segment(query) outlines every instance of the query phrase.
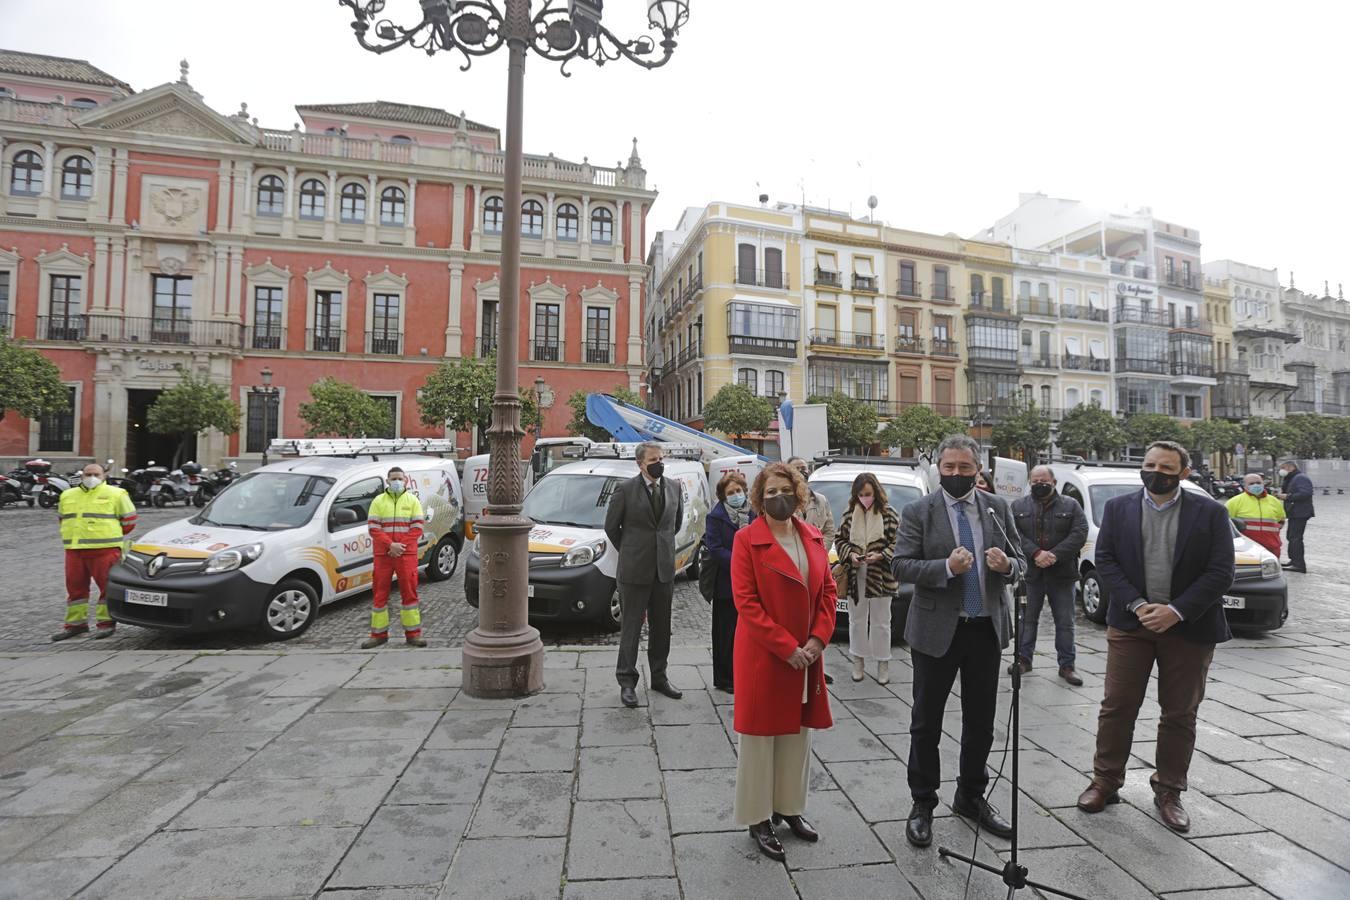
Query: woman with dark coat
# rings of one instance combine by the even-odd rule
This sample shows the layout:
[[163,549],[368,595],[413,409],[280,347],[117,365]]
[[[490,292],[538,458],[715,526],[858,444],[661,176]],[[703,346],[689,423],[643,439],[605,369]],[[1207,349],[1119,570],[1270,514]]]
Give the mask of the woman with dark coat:
[[748,829],[759,851],[780,862],[786,856],[773,828],[784,820],[797,838],[814,843],[820,836],[804,818],[810,770],[809,729],[831,728],[832,724],[821,656],[834,631],[836,591],[823,538],[817,529],[794,515],[809,499],[807,483],[793,467],[774,462],[760,472],[751,490],[751,504],[760,517],[735,535],[732,559],[732,586],[738,621],[734,653],[735,682],[739,689],[734,711],[734,728],[739,736],[735,821]]
[[721,478],[716,489],[718,502],[707,515],[704,541],[717,572],[712,607],[712,651],[714,688],[733,694],[733,651],[737,620],[737,612],[733,601],[731,573],[733,543],[736,533],[756,518],[750,507],[746,479],[740,472],[729,471]]

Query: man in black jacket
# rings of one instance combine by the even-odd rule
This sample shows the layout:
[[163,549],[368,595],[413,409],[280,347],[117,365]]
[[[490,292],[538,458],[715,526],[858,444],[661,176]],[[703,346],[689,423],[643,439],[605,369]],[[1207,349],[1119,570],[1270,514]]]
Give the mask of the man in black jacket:
[[1078,575],[1078,559],[1088,534],[1088,524],[1084,511],[1078,503],[1057,493],[1055,475],[1049,466],[1041,465],[1033,468],[1029,476],[1030,494],[1012,503],[1012,511],[1027,563],[1027,602],[1015,661],[1009,668],[1009,675],[1019,666],[1024,674],[1031,671],[1041,609],[1048,598],[1055,626],[1055,643],[1060,677],[1071,685],[1080,686],[1084,683],[1075,671],[1074,590]]
[[1309,476],[1301,472],[1295,461],[1286,461],[1280,468],[1283,492],[1281,496],[1288,522],[1287,533],[1289,562],[1283,565],[1284,570],[1306,573],[1306,562],[1304,554],[1304,535],[1308,520],[1314,516],[1313,498],[1314,488]]

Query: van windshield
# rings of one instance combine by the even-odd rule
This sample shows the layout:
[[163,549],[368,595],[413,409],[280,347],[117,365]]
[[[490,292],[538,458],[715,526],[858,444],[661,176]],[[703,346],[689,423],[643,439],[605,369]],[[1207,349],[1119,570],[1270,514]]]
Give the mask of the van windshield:
[[1104,508],[1108,501],[1115,497],[1140,491],[1140,485],[1133,483],[1125,483],[1123,484],[1098,484],[1089,486],[1093,521],[1095,526],[1100,527],[1102,520]]
[[215,497],[198,516],[190,520],[194,524],[241,528],[263,531],[281,530],[298,527],[309,522],[322,499],[334,485],[334,478],[281,472],[254,472],[244,476]]
[[[837,530],[844,513],[847,509],[851,493],[852,481],[821,480],[808,482],[813,491],[823,494],[830,504]],[[898,512],[907,504],[922,497],[921,492],[916,488],[908,486],[883,484],[883,488],[886,493],[888,504]]]
[[537,482],[524,501],[523,513],[537,523],[588,528],[602,528],[610,499],[625,479],[620,477],[589,474],[554,475]]

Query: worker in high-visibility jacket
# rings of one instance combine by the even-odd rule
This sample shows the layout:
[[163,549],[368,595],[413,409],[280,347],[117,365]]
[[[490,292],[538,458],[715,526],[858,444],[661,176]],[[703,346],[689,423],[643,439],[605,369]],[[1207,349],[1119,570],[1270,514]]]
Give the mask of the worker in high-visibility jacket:
[[61,535],[65,549],[66,611],[62,629],[50,638],[58,642],[88,632],[88,611],[91,578],[97,587],[99,596],[95,611],[96,626],[95,639],[112,635],[115,627],[107,609],[107,582],[110,569],[122,556],[124,539],[135,527],[137,515],[135,506],[125,490],[106,484],[104,467],[92,462],[84,468],[79,484],[62,492],[58,508]]
[[373,591],[374,595],[370,637],[360,645],[365,650],[383,645],[388,641],[389,621],[388,603],[392,578],[397,575],[401,603],[400,618],[407,644],[414,647],[426,647],[422,632],[418,592],[418,546],[424,525],[423,509],[417,496],[408,489],[409,480],[403,469],[394,466],[387,474],[385,491],[375,498],[370,507],[367,520],[374,551]]
[[1281,552],[1280,530],[1286,518],[1283,502],[1269,493],[1266,489],[1262,474],[1250,473],[1244,477],[1244,491],[1228,500],[1226,504],[1230,518],[1245,522],[1243,534],[1272,552],[1278,558]]

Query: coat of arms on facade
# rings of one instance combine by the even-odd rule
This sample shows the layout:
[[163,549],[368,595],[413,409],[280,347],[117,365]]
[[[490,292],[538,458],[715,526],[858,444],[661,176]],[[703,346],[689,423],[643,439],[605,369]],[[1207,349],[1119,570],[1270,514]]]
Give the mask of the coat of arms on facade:
[[179,188],[165,188],[152,194],[150,199],[152,206],[169,225],[180,225],[200,208],[200,201],[195,193]]

